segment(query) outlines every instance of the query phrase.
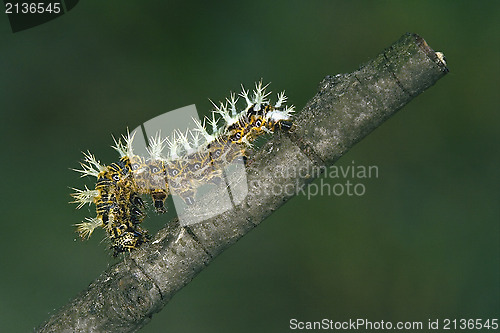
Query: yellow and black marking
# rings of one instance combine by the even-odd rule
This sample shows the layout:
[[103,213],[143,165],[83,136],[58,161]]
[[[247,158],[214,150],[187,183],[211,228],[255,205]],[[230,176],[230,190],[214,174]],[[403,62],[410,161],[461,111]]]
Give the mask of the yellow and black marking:
[[[242,111],[236,112],[236,100],[233,93],[229,101],[214,112],[222,115],[226,122],[221,129],[216,129],[217,121],[208,121],[213,124],[215,134],[209,135],[203,127],[197,131],[204,132],[204,137],[209,137],[204,144],[198,146],[179,155],[176,149],[181,146],[192,148],[187,140],[188,133],[175,136],[169,141],[173,158],[164,158],[155,153],[148,158],[132,154],[132,145],[133,135],[124,136],[125,144],[115,140],[115,149],[120,152],[120,160],[107,166],[103,165],[90,153],[84,154],[85,158],[81,170],[76,170],[84,176],[95,176],[97,180],[94,189],[77,190],[72,194],[79,209],[86,203],[95,204],[97,216],[77,225],[77,230],[82,238],[89,238],[95,228],[100,227],[106,230],[114,256],[124,252],[130,252],[149,240],[148,232],[140,226],[146,216],[146,207],[142,195],[151,196],[156,213],[166,213],[165,201],[169,195],[177,195],[188,205],[194,204],[198,187],[207,184],[220,184],[223,180],[223,169],[235,161],[248,157],[249,149],[257,138],[267,133],[271,133],[277,130],[288,131],[292,129],[291,114],[294,108],[282,106],[286,101],[285,93],[278,94],[278,101],[274,106],[263,100],[268,95],[260,82],[254,91],[253,99],[249,98],[248,91],[244,91],[239,95],[245,98],[248,106]],[[151,142],[159,145],[161,152],[163,140],[159,136]],[[230,117],[229,110],[234,114]],[[180,138],[185,140],[179,143]]]

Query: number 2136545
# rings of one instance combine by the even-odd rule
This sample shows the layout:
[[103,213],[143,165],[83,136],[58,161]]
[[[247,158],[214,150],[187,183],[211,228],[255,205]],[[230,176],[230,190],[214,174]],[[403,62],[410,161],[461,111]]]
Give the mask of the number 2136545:
[[458,329],[463,330],[467,329],[470,330],[475,329],[479,330],[484,329],[490,329],[495,330],[499,327],[498,324],[498,319],[488,319],[484,320],[480,319],[444,319],[443,322],[444,324],[443,329],[457,330]]
[[56,14],[60,13],[62,9],[60,2],[48,3],[30,3],[20,2],[22,3],[14,2],[6,2],[5,5],[5,14],[41,14],[43,13]]

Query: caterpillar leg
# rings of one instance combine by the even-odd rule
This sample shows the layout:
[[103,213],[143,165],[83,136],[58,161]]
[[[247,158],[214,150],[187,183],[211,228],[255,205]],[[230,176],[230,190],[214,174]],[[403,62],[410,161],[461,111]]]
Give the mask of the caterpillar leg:
[[164,205],[166,199],[168,195],[164,190],[154,189],[156,190],[151,190],[151,196],[153,200],[154,204],[155,210],[158,213],[164,213],[168,211]]

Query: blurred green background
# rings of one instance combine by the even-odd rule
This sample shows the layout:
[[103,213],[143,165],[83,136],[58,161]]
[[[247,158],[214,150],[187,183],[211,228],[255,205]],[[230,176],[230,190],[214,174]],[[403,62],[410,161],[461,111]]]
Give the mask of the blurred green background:
[[[69,204],[71,188],[88,184],[73,171],[87,148],[106,164],[117,159],[110,134],[119,135],[158,115],[194,103],[200,113],[210,111],[209,99],[220,100],[243,84],[250,86],[262,77],[274,91],[286,90],[291,102],[301,109],[317,90],[318,83],[325,75],[352,72],[407,32],[419,33],[434,49],[444,52],[451,72],[346,154],[337,165],[378,165],[379,179],[361,180],[367,191],[362,197],[336,196],[296,197],[223,254],[172,299],[142,332],[288,332],[291,317],[308,322],[325,318],[340,321],[361,318],[377,321],[424,321],[437,318],[500,318],[500,266],[499,157],[498,140],[499,116],[498,97],[500,70],[500,2],[496,1],[301,1],[86,1],[56,20],[13,35],[5,14],[0,17],[0,103],[2,151],[0,208],[2,221],[0,292],[0,325],[2,332],[28,332],[76,295],[115,260],[109,256],[100,232],[87,242],[78,241],[71,225],[94,213],[86,207],[79,211]],[[326,179],[332,185],[346,180]],[[155,228],[148,220],[144,226]]]

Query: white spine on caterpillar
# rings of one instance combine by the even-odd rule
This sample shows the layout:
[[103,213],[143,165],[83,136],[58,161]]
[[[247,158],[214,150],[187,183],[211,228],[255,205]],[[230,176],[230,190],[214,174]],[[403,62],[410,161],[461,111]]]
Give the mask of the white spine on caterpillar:
[[85,184],[85,190],[75,189],[77,188],[72,188],[75,192],[70,195],[75,199],[75,200],[70,203],[76,203],[78,204],[77,209],[79,209],[85,205],[85,204],[89,204],[94,203],[95,199],[99,196],[99,191],[95,190],[90,190]]
[[77,231],[81,237],[82,238],[90,238],[94,230],[98,227],[102,227],[102,220],[97,218],[88,218],[88,217],[84,219],[88,222],[83,222],[73,225],[77,227]]
[[228,111],[227,106],[227,102],[225,106],[222,102],[220,102],[220,106],[218,106],[212,101],[211,100],[212,105],[216,108],[215,109],[213,112],[220,115],[225,122],[225,123],[230,125],[230,124],[234,123],[235,119],[231,117]]
[[83,162],[80,163],[82,170],[76,169],[71,169],[74,171],[81,173],[81,177],[89,176],[93,176],[97,178],[100,172],[106,170],[106,166],[102,165],[100,161],[96,160],[95,156],[88,151],[86,152],[88,153],[83,152],[84,158]]
[[261,105],[265,103],[269,103],[269,101],[265,99],[270,93],[266,93],[265,89],[269,86],[269,83],[262,87],[262,81],[258,81],[260,82],[255,84],[254,96],[253,101],[255,105],[254,108],[255,111],[259,111],[261,109]]
[[293,106],[291,107],[285,107],[285,109],[281,111],[273,111],[269,112],[266,116],[266,120],[270,120],[274,122],[277,122],[283,120],[288,120],[291,118],[291,114],[295,111]]
[[207,132],[206,127],[206,122],[207,118],[204,118],[203,124],[197,119],[193,118],[196,128],[192,131],[195,131],[201,134],[205,140],[206,142],[210,142],[214,141],[215,137]]
[[184,135],[181,131],[177,131],[180,144],[184,148],[185,152],[185,156],[189,155],[195,152],[197,152],[196,151],[198,147],[191,144],[190,145],[190,141],[188,138],[190,135],[194,137],[188,129]]
[[133,156],[134,156],[133,149],[133,141],[136,133],[135,132],[131,134],[127,129],[127,136],[123,135],[122,137],[124,141],[124,143],[123,144],[120,138],[117,142],[115,138],[113,138],[113,139],[115,143],[115,146],[111,146],[120,154],[120,157],[128,156],[129,158]]
[[165,160],[165,157],[163,157],[162,153],[165,147],[165,143],[166,143],[168,139],[166,138],[161,139],[161,131],[158,131],[155,136],[150,138],[149,141],[149,147],[145,148],[148,152],[151,160]]
[[238,114],[236,106],[236,104],[239,98],[236,98],[235,94],[232,91],[230,94],[230,99],[226,98],[227,103],[229,103],[231,113],[231,117],[234,118],[236,118]]
[[177,137],[176,138],[176,133],[175,130],[172,134],[172,139],[165,138],[167,145],[169,149],[170,153],[167,159],[171,160],[175,160],[180,158],[179,141]]

